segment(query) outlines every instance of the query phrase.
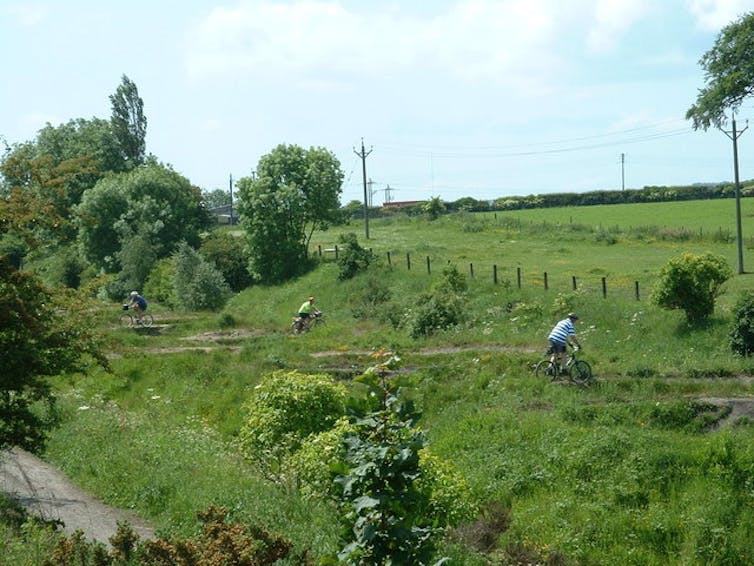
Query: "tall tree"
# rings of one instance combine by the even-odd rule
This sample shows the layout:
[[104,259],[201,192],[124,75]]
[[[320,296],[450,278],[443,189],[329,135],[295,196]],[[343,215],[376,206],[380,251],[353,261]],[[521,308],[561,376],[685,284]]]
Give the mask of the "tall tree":
[[137,86],[124,73],[120,84],[110,99],[112,108],[111,123],[114,133],[120,144],[123,155],[133,166],[143,164],[146,157],[146,145],[145,140],[146,136],[147,120],[143,111],[143,101],[139,96]]
[[746,98],[754,93],[754,12],[749,12],[721,30],[712,48],[703,55],[699,62],[705,73],[705,87],[699,90],[696,102],[686,113],[686,118],[692,120],[694,128],[707,130],[710,126],[721,127],[726,121],[725,110],[737,110]]
[[299,274],[306,264],[309,244],[314,230],[325,229],[339,220],[339,197],[342,190],[343,175],[338,159],[325,148],[312,148],[306,150],[298,146],[281,144],[260,159],[255,176],[239,179],[238,183],[240,202],[239,208],[247,234],[251,257],[250,272],[263,282],[281,281]]

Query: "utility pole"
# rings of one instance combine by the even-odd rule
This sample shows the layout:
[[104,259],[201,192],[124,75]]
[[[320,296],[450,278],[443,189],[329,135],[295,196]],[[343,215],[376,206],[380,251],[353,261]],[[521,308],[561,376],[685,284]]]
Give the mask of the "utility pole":
[[385,202],[388,203],[392,202],[392,191],[395,190],[391,188],[389,184],[388,184],[384,190],[385,192]]
[[355,154],[361,158],[362,162],[363,183],[364,197],[364,208],[365,230],[365,236],[368,241],[369,237],[369,211],[367,187],[366,166],[366,157],[372,152],[372,148],[367,152],[364,147],[363,137],[361,140],[361,151],[359,152],[354,148],[353,150]]
[[229,180],[230,202],[230,224],[232,225],[234,224],[233,207],[233,181],[232,172],[229,176]]
[[737,237],[738,253],[738,274],[744,274],[742,239],[741,213],[738,153],[737,140],[748,127],[748,120],[745,128],[738,133],[736,129],[735,112],[732,116],[732,132],[722,130],[724,134],[732,140],[733,144],[734,168],[735,189],[736,203]]
[[625,153],[621,153],[620,156],[619,162],[621,166],[621,191],[625,190]]

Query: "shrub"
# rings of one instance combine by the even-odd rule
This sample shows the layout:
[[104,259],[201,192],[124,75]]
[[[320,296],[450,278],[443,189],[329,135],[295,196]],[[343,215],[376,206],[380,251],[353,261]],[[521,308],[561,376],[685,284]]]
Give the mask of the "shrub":
[[748,291],[740,297],[735,307],[733,321],[729,334],[729,344],[732,351],[741,356],[750,356],[754,350],[754,291]]
[[687,320],[690,324],[698,323],[708,318],[714,311],[715,300],[721,292],[721,287],[732,275],[732,271],[724,258],[708,252],[704,254],[685,253],[672,259],[662,268],[652,293],[652,299],[658,306],[668,309],[680,309],[685,312]]
[[352,313],[355,318],[366,318],[373,317],[377,311],[384,307],[385,304],[390,301],[392,293],[389,286],[384,277],[370,274],[362,280],[359,288],[352,290],[349,294]]
[[345,410],[345,388],[326,375],[322,374],[309,375],[294,371],[281,370],[265,376],[261,381],[244,407],[247,414],[239,435],[240,445],[245,456],[259,465],[261,469],[277,474],[281,462],[299,448],[309,435],[329,430]]
[[373,261],[377,258],[371,251],[364,248],[359,245],[355,234],[350,233],[340,235],[340,242],[343,248],[339,250],[337,262],[339,269],[338,276],[338,280],[342,281],[353,278],[357,273],[365,271]]
[[173,258],[164,258],[155,263],[144,285],[144,296],[151,301],[155,301],[170,307],[175,307],[176,303],[173,284],[175,273],[175,267]]
[[216,232],[209,235],[202,243],[199,252],[204,258],[215,266],[233,291],[238,292],[250,285],[253,281],[248,270],[249,255],[243,238],[236,237],[230,234]]
[[173,283],[175,298],[184,310],[216,310],[223,306],[231,294],[229,287],[218,270],[200,256],[198,252],[185,243],[181,243],[174,257],[175,270]]

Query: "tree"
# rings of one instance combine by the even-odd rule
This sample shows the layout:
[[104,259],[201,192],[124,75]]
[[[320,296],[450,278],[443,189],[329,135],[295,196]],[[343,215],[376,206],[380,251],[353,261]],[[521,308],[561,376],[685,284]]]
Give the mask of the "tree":
[[339,196],[342,190],[343,175],[339,162],[332,153],[322,148],[311,148],[307,150],[297,146],[280,145],[259,160],[255,177],[240,178],[238,182],[242,223],[247,233],[250,255],[250,272],[261,281],[267,283],[279,282],[299,274],[307,264],[309,243],[314,230],[325,229],[339,220]]
[[151,267],[130,256],[127,248],[133,244],[141,247],[141,253],[149,249],[153,260],[169,256],[183,240],[195,247],[199,245],[199,232],[209,226],[209,218],[201,202],[201,194],[198,188],[191,185],[187,179],[166,166],[150,161],[144,165],[128,172],[103,178],[94,188],[86,192],[78,208],[77,222],[79,227],[78,240],[85,257],[98,268],[110,273],[117,273],[124,267],[131,265],[137,270],[125,275],[133,281],[131,287],[140,287]]
[[721,292],[722,285],[734,274],[724,258],[708,252],[704,254],[685,253],[670,260],[661,270],[652,293],[652,299],[658,306],[668,309],[679,309],[685,312],[687,320],[690,324],[699,323],[713,314],[715,301]]
[[427,214],[431,220],[436,220],[441,214],[445,212],[446,208],[439,196],[431,197],[427,202],[422,205],[423,212]]
[[139,96],[137,86],[124,74],[121,81],[114,94],[110,96],[112,109],[111,120],[112,130],[119,143],[124,159],[133,166],[141,165],[145,162],[146,152],[146,145],[145,140],[146,136],[147,120],[143,112],[143,101]]
[[0,349],[3,353],[0,381],[0,412],[2,419],[0,429],[0,448],[17,445],[28,449],[39,447],[52,423],[33,409],[36,403],[53,404],[54,397],[44,377],[81,369],[88,353],[105,365],[107,361],[99,354],[96,342],[84,329],[90,326],[81,320],[81,313],[72,312],[69,307],[81,304],[81,300],[63,294],[55,295],[44,287],[33,274],[17,271],[5,257],[0,257]]
[[720,127],[726,122],[725,111],[729,109],[736,111],[747,97],[754,93],[754,12],[750,12],[721,30],[712,48],[703,55],[699,62],[705,73],[705,87],[699,90],[696,102],[686,113],[686,118],[693,120],[694,128],[707,130],[710,126]]
[[196,251],[183,241],[173,256],[174,264],[174,299],[183,310],[215,310],[223,306],[231,294],[230,288],[219,271]]
[[733,323],[729,331],[729,344],[733,352],[741,356],[751,356],[754,351],[754,292],[750,291],[746,291],[739,299],[735,307],[734,312]]

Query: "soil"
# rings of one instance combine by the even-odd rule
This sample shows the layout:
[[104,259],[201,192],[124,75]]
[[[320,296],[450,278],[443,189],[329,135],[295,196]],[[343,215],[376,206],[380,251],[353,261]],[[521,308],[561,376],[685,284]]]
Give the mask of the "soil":
[[131,512],[110,507],[71,483],[61,472],[30,453],[20,449],[15,448],[0,454],[0,489],[16,500],[29,512],[46,520],[59,523],[64,532],[70,534],[77,530],[82,531],[86,539],[109,545],[109,538],[116,533],[118,522],[127,522],[142,540],[155,538],[153,528]]

